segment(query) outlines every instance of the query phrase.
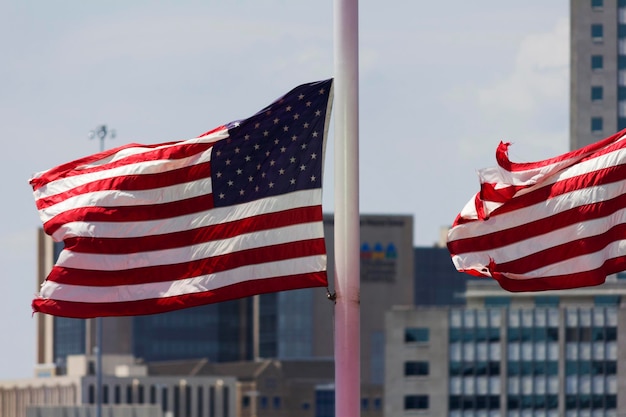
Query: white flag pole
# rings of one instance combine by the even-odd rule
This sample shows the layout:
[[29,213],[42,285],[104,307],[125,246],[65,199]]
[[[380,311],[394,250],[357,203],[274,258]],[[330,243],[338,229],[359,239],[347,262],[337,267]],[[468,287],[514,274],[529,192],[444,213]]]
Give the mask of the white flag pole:
[[335,370],[335,415],[343,417],[360,417],[360,261],[359,257],[360,239],[359,201],[358,104],[358,0],[334,0],[334,65],[335,169],[335,222],[334,227],[335,261],[335,293],[336,291],[334,342]]

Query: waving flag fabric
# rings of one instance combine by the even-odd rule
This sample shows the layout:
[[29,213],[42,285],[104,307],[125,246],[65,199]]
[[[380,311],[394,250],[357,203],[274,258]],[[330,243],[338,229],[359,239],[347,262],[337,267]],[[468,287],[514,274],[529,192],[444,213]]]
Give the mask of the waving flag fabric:
[[332,100],[332,79],[299,86],[252,117],[227,124],[193,139],[156,145],[131,144],[83,158],[37,174],[30,181],[45,232],[66,245],[33,303],[34,311],[60,316],[80,318],[151,314],[270,292],[327,285],[326,260],[321,202],[323,157]]
[[626,269],[626,130],[599,142],[554,158],[534,163],[514,163],[509,161],[507,151],[509,143],[501,143],[496,152],[498,167],[480,170],[480,191],[461,211],[448,234],[448,247],[457,270],[477,276],[493,277],[507,291],[535,291],[574,288],[604,284],[606,276]]

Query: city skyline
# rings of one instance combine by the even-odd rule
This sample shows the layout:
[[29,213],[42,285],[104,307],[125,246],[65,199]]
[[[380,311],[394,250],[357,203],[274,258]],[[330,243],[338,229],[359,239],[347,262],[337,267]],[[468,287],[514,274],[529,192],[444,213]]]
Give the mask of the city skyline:
[[[194,2],[178,3],[175,8],[141,2],[88,5],[73,1],[54,6],[44,2],[3,4],[2,46],[8,53],[3,69],[3,130],[9,157],[2,168],[10,198],[3,206],[4,226],[2,232],[3,280],[10,294],[3,306],[0,332],[16,335],[16,342],[2,345],[0,379],[32,376],[34,361],[35,320],[31,320],[30,302],[34,294],[36,235],[39,222],[27,180],[33,173],[98,150],[98,143],[87,138],[88,131],[104,123],[118,132],[116,138],[106,142],[107,147],[133,142],[152,143],[188,138],[247,114],[297,84],[332,76],[332,3],[323,7],[269,0],[261,4],[244,1],[201,4]],[[568,100],[568,3],[563,1],[548,4],[534,0],[518,6],[488,0],[472,6],[459,0],[454,6],[431,4],[424,8],[406,1],[390,7],[364,0],[360,1],[361,210],[365,213],[413,214],[415,245],[429,245],[438,240],[440,227],[448,225],[477,186],[474,170],[493,164],[495,148],[500,140],[512,140],[511,158],[517,161],[543,159],[567,150]],[[324,211],[332,212],[333,146],[331,137],[326,154]]]

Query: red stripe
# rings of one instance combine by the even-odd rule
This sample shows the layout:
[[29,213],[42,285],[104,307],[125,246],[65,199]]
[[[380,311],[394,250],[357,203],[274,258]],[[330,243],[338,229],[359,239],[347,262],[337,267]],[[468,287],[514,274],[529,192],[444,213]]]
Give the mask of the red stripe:
[[[589,173],[559,181],[553,184],[546,184],[546,185],[514,198],[508,201],[501,206],[491,212],[491,217],[520,210],[551,199],[577,190],[586,189],[590,189],[594,187],[624,181],[626,180],[626,166],[622,165],[618,165],[593,171]],[[481,221],[480,212],[479,213],[479,219],[466,219],[459,216],[455,221],[453,227],[460,225]],[[477,194],[475,203],[477,207],[482,207],[482,202]]]
[[66,211],[54,217],[45,223],[43,227],[46,233],[50,235],[54,234],[59,228],[67,223],[76,221],[95,222],[135,222],[155,220],[170,218],[212,209],[214,206],[213,194],[209,194],[182,200],[153,205],[110,207],[84,207]]
[[310,206],[259,215],[225,223],[210,225],[205,227],[171,233],[136,237],[103,238],[93,237],[71,237],[64,240],[66,249],[78,253],[117,254],[137,253],[139,247],[142,252],[161,250],[189,246],[195,244],[230,238],[239,235],[282,227],[311,222],[322,221],[323,217],[321,206]]
[[257,248],[232,252],[222,255],[178,264],[166,265],[159,265],[116,271],[102,271],[67,268],[59,266],[54,266],[47,279],[54,282],[68,284],[88,286],[119,286],[171,281],[234,269],[241,266],[272,262],[295,258],[326,254],[324,238],[304,240]]
[[497,280],[502,288],[511,292],[558,290],[600,285],[604,283],[607,276],[622,271],[626,269],[626,257],[621,257],[617,258],[607,259],[602,266],[594,270],[564,275],[522,280],[508,278],[497,272],[493,273],[493,278]]
[[[625,129],[603,140],[586,146],[580,149],[563,154],[556,157],[536,162],[520,163],[511,162],[508,158],[508,147],[511,143],[500,143],[496,152],[496,158],[498,165],[510,172],[525,171],[543,168],[547,165],[555,164],[569,159],[578,158],[586,154],[594,153],[594,156],[606,153],[601,149],[616,141],[626,133]],[[615,145],[620,148],[625,146],[625,143],[620,142]]]
[[107,316],[125,316],[155,314],[212,303],[216,303],[259,294],[314,287],[324,287],[328,285],[326,271],[248,281],[222,288],[218,290],[184,295],[175,297],[116,303],[92,303],[72,302],[38,298],[34,299],[32,305],[34,311],[62,317],[77,318],[89,318]]
[[620,224],[615,226],[606,232],[598,235],[570,241],[554,247],[508,262],[500,263],[495,265],[495,271],[505,273],[523,274],[546,266],[551,264],[598,252],[610,244],[614,242],[622,240],[626,235],[626,224]]
[[153,189],[182,184],[211,177],[211,166],[209,161],[205,163],[183,167],[178,169],[162,172],[146,174],[128,175],[103,179],[94,181],[80,185],[65,192],[37,199],[36,204],[38,210],[44,209],[73,197],[94,192],[98,192],[110,190],[135,191]]
[[[509,245],[554,231],[564,227],[590,220],[606,217],[626,207],[626,193],[613,199],[598,203],[593,203],[566,210],[545,218],[500,231],[493,227],[496,231],[484,235],[449,241],[448,248],[452,254],[462,254],[468,252],[481,252]],[[563,236],[564,242],[576,236]],[[489,229],[489,225],[485,224],[485,229]]]
[[[172,160],[185,158],[202,152],[212,147],[215,143],[198,143],[190,144],[180,141],[151,145],[131,144],[112,149],[63,164],[41,174],[41,176],[31,179],[30,183],[34,191],[55,180],[69,178],[73,176],[102,171],[131,164],[157,160]],[[125,149],[136,147],[154,150],[127,156],[119,160],[89,168],[83,168],[87,165],[94,163],[111,156]],[[153,149],[153,148],[165,146],[165,148]],[[182,146],[167,146],[178,144]]]

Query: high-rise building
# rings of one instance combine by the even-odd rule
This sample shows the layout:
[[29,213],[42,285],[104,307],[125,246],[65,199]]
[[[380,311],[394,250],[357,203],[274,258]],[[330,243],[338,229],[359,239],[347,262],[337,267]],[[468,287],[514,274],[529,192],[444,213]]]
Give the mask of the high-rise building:
[[626,127],[626,0],[570,0],[570,149],[577,149],[606,137]]

